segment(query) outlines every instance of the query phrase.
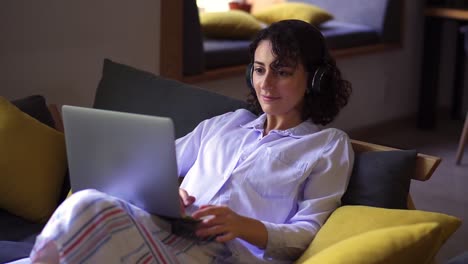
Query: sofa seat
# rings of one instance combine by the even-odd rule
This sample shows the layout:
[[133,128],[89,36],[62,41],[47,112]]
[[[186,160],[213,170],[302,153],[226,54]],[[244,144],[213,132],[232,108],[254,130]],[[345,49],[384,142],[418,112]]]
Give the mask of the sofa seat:
[[7,241],[30,242],[34,242],[36,235],[41,231],[45,224],[41,223],[32,223],[20,217],[14,215],[4,210],[0,210],[0,241],[9,240]]
[[357,24],[333,20],[323,23],[319,28],[324,36],[327,44],[330,49],[338,49],[349,48],[374,44],[381,42],[378,32],[372,27],[360,24]]
[[4,263],[15,260],[19,258],[28,257],[34,243],[36,237],[41,231],[45,224],[32,223],[27,221],[22,218],[9,213],[3,210],[0,210],[0,263]]
[[232,66],[241,65],[245,65],[249,63],[249,44],[252,42],[249,40],[231,40],[205,39],[203,43],[204,52],[205,58],[205,69],[213,69]]
[[[360,24],[356,24],[332,20],[322,24],[319,28],[324,36],[330,49],[335,49],[350,48],[354,47],[374,44],[380,42],[379,33],[372,27]],[[249,45],[252,40],[236,40],[204,39],[203,45],[205,60],[205,66],[208,70],[231,66],[244,65],[249,64]]]

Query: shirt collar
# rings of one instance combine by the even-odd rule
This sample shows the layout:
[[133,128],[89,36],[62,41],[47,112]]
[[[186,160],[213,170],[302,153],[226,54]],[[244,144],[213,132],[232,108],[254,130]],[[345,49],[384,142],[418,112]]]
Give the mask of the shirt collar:
[[[312,121],[307,120],[295,127],[284,130],[272,130],[271,133],[275,133],[285,137],[288,136],[299,138],[319,131],[320,130],[319,126],[315,125]],[[254,129],[258,131],[263,132],[266,119],[266,114],[262,114],[256,119],[245,124],[241,125],[241,127],[250,129]]]

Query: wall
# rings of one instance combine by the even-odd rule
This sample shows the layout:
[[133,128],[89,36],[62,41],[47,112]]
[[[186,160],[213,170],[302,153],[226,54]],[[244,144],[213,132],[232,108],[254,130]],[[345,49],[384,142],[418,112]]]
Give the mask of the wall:
[[63,1],[59,0],[3,0],[0,10],[0,95],[10,99],[18,98],[32,94],[44,94],[49,102],[88,106],[92,104],[95,91],[101,75],[103,58],[108,58],[156,73],[159,73],[159,50],[160,24],[159,20],[160,0],[139,0],[135,1],[119,0],[102,0],[98,1],[82,0]]
[[[352,82],[354,91],[349,104],[337,119],[333,125],[346,130],[363,127],[384,121],[396,119],[415,114],[418,108],[419,79],[422,52],[423,6],[422,1],[405,0],[405,4],[403,49],[339,59],[338,64],[344,76]],[[244,75],[226,80],[206,82],[198,85],[214,91],[239,98],[244,97],[246,90]]]

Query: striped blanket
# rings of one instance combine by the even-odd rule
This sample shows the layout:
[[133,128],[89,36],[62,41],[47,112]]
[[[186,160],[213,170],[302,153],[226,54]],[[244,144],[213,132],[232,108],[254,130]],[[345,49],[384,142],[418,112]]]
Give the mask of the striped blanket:
[[37,239],[30,257],[33,262],[86,263],[209,263],[222,262],[223,258],[230,256],[230,251],[224,244],[189,236],[177,236],[171,232],[171,222],[148,213],[128,203],[94,190],[87,190],[76,193],[66,200],[55,212]]

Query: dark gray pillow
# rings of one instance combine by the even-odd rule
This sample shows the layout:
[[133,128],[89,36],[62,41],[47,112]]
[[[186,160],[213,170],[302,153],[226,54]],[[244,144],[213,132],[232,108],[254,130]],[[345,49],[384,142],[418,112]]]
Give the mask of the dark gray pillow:
[[8,241],[0,241],[0,263],[5,263],[29,257],[29,255],[32,249],[33,245],[33,243],[18,242]]
[[47,125],[50,127],[55,128],[55,124],[51,114],[46,104],[45,98],[41,95],[33,95],[18,99],[11,101],[11,103],[15,105],[18,109],[36,119],[42,123]]
[[177,138],[183,136],[194,129],[200,122],[208,118],[241,108],[246,107],[246,103],[242,101],[215,93],[177,81],[163,78],[149,72],[143,71],[133,67],[117,63],[105,58],[104,62],[103,73],[97,89],[93,106],[94,108],[127,112],[161,116],[169,117],[173,119]]
[[356,153],[354,166],[348,187],[342,198],[342,205],[361,205],[397,209],[407,209],[407,199],[410,187],[411,179],[415,172],[416,158],[417,152],[413,150],[396,150],[394,151],[376,151]]

